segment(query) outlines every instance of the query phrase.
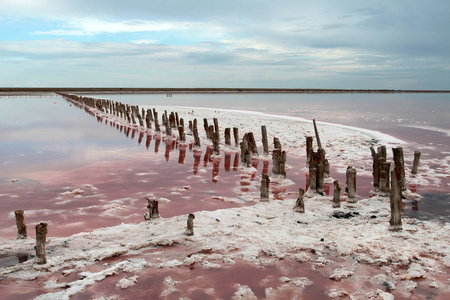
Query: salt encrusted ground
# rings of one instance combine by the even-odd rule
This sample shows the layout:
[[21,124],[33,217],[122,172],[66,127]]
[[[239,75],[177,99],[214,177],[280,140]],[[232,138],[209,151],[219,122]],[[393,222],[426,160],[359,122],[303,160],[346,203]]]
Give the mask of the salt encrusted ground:
[[[100,229],[63,238],[47,238],[48,263],[42,266],[34,264],[32,260],[13,266],[0,269],[0,276],[4,279],[32,280],[53,273],[78,274],[77,278],[67,284],[49,280],[45,285],[46,292],[38,299],[66,299],[112,274],[127,273],[127,278],[117,279],[117,287],[131,289],[140,279],[135,273],[148,269],[171,269],[196,263],[204,268],[224,268],[240,260],[263,267],[269,263],[276,263],[281,260],[290,260],[311,265],[311,269],[322,269],[330,279],[337,280],[336,288],[323,292],[331,298],[347,296],[353,299],[394,299],[390,291],[399,293],[405,297],[412,297],[418,279],[425,280],[429,287],[436,288],[440,296],[450,292],[447,272],[450,267],[450,224],[434,221],[423,221],[403,218],[403,231],[395,232],[389,231],[390,206],[388,198],[379,196],[360,200],[354,204],[343,202],[341,209],[333,209],[331,197],[306,192],[305,201],[306,214],[292,212],[296,197],[281,201],[272,199],[266,203],[258,202],[259,190],[256,186],[245,198],[256,202],[253,206],[214,211],[195,211],[195,235],[189,237],[184,235],[187,215],[158,219],[138,224],[128,224]],[[187,121],[197,117],[201,129],[204,118],[218,117],[222,133],[225,127],[239,127],[240,134],[250,131],[254,131],[256,140],[260,141],[260,125],[267,125],[270,142],[274,136],[279,138],[288,155],[305,156],[305,135],[313,135],[313,129],[310,121],[282,116],[246,112],[204,109],[157,107],[158,112],[175,110]],[[350,164],[358,169],[358,176],[371,176],[371,163],[369,147],[376,144],[384,144],[389,148],[400,144],[405,147],[405,158],[407,165],[414,150],[405,143],[382,133],[318,122],[320,136],[330,164],[343,173]],[[138,255],[146,250],[178,245],[187,253],[179,259],[168,258],[163,255],[150,262],[142,258],[117,260],[112,264],[104,264],[101,270],[89,271],[91,266],[107,258],[125,255]],[[0,254],[32,253],[36,241],[30,239],[6,241],[0,246]],[[425,185],[439,184],[440,178],[447,175],[431,170],[430,165],[433,161],[423,160],[421,167],[422,174],[415,178],[408,177],[408,181]],[[279,278],[284,284],[291,283],[290,288],[300,290],[311,284],[323,284],[309,279],[307,273],[297,278]],[[244,285],[236,285],[235,299],[250,299],[255,297],[250,288]],[[170,296],[175,290],[177,282],[168,277],[164,281],[166,288],[160,297]],[[356,284],[369,279],[374,286],[358,291],[349,287],[349,283]],[[377,275],[362,276],[358,270],[367,266],[376,266]],[[295,184],[295,178],[281,179],[272,177],[273,185]],[[335,210],[351,213],[352,218],[340,219],[331,216]],[[272,288],[266,288],[266,298],[276,299],[280,291]],[[252,168],[241,167],[241,173],[253,173]],[[223,151],[237,151],[237,148],[221,146]],[[447,165],[444,170],[448,170],[448,159],[441,162]]]

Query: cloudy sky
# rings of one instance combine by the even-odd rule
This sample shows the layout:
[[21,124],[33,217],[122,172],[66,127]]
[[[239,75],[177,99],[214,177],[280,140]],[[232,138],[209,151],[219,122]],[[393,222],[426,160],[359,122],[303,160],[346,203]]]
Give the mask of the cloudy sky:
[[379,0],[375,1],[347,0],[324,1],[282,0],[273,1],[265,0],[157,0],[0,0],[0,87],[34,86],[39,87],[259,87],[278,88],[327,88],[450,89],[450,0]]

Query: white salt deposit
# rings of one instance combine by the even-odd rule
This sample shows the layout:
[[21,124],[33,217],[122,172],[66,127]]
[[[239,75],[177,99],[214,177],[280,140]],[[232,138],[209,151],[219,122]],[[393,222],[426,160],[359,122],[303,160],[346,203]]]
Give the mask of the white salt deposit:
[[[340,209],[332,209],[332,196],[321,196],[310,192],[305,194],[305,213],[292,212],[297,196],[281,201],[272,199],[268,202],[258,202],[259,186],[251,181],[249,191],[240,196],[256,202],[254,206],[195,212],[195,234],[189,237],[185,236],[186,216],[163,218],[137,224],[126,224],[79,233],[65,238],[48,237],[47,248],[52,250],[47,254],[48,264],[37,266],[32,260],[0,269],[0,277],[28,280],[50,273],[65,272],[76,269],[81,278],[65,284],[65,289],[61,291],[58,283],[51,281],[46,285],[47,291],[37,299],[67,299],[112,274],[131,273],[145,269],[174,269],[200,262],[203,269],[218,269],[232,267],[236,259],[258,266],[283,260],[311,264],[312,269],[321,270],[326,269],[330,278],[337,280],[334,284],[368,279],[355,272],[361,266],[377,266],[379,274],[372,276],[371,282],[378,288],[372,290],[354,292],[350,296],[354,299],[393,299],[393,294],[382,291],[385,286],[410,296],[417,285],[415,279],[432,277],[446,272],[445,268],[450,265],[450,224],[403,218],[403,231],[393,232],[389,230],[390,205],[389,198],[378,195],[350,204],[343,201]],[[393,137],[376,132],[347,126],[318,122],[320,136],[331,164],[344,172],[348,165],[358,166],[358,175],[371,176],[371,159],[369,147],[377,144],[391,147],[403,142]],[[267,125],[270,141],[277,136],[288,154],[300,157],[305,156],[305,135],[313,135],[312,123],[304,119],[260,113],[228,110],[220,110],[220,128],[239,126],[241,135],[252,130],[257,141],[261,140],[260,125]],[[155,251],[156,260],[152,262],[142,259],[125,259],[106,265],[102,271],[84,271],[97,262],[126,254],[135,255],[163,246],[167,247],[178,244],[192,253],[182,261]],[[312,284],[307,273],[302,277],[281,277],[279,288],[269,287],[265,289],[266,296],[274,298],[287,289],[302,289]],[[34,253],[35,240],[29,239],[1,241],[0,254]],[[194,117],[213,119],[215,110],[195,108],[195,115],[191,113],[192,108],[166,108],[157,109],[176,110],[186,123]],[[233,299],[256,299],[254,292],[246,285],[236,284]],[[406,178],[416,183],[424,184],[442,175],[442,173],[432,173],[426,160],[421,170],[428,170],[426,179],[420,177]],[[166,276],[161,297],[166,297],[177,291],[177,282]],[[132,289],[139,276],[127,276],[116,283],[118,287]],[[100,206],[105,213],[123,210],[125,206],[118,201]],[[334,288],[327,293],[330,298],[349,296],[347,289]],[[338,219],[331,215],[337,210],[353,214],[350,219]],[[291,179],[271,178],[275,184],[285,186],[295,184]],[[439,284],[434,279],[429,284],[449,292],[448,284]],[[240,173],[251,175],[257,169],[240,167]],[[336,257],[345,262],[345,267],[339,267],[331,257]],[[74,189],[66,195],[75,195],[84,190]],[[225,150],[236,151],[236,147],[221,145]],[[186,185],[175,191],[181,193],[191,187]],[[241,202],[241,199],[228,199],[224,197],[225,201]],[[405,267],[407,271],[399,271],[398,267]],[[208,143],[203,135],[202,143]],[[159,201],[171,201],[159,197]],[[86,185],[86,189],[96,190]]]

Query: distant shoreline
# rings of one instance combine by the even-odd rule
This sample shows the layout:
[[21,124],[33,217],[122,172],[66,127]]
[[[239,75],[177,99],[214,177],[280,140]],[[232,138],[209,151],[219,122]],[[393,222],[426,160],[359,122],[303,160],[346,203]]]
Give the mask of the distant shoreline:
[[19,93],[53,93],[57,92],[68,93],[93,94],[144,94],[148,93],[159,94],[184,94],[191,93],[195,94],[202,93],[271,93],[278,94],[285,93],[450,93],[450,90],[403,90],[381,89],[300,89],[268,88],[50,88],[52,87],[44,88],[18,87],[20,88],[0,88],[0,93],[6,94],[10,93],[14,94]]

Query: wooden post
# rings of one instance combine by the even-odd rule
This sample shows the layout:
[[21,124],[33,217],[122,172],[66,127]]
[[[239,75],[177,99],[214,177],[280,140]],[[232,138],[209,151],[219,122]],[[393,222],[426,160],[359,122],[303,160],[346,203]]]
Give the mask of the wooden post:
[[190,235],[194,235],[194,226],[193,221],[195,217],[195,215],[193,214],[189,214],[188,217],[187,224],[187,228],[185,232],[185,235],[192,236]]
[[262,174],[261,185],[260,189],[261,195],[261,201],[268,201],[269,199],[269,190],[270,180],[268,175],[266,174]]
[[282,147],[280,142],[278,138],[276,137],[275,136],[273,141],[274,145],[274,148],[277,149],[281,149]]
[[320,140],[319,135],[317,128],[315,119],[313,119],[314,130],[315,132],[317,143],[319,149],[323,148],[322,147]]
[[391,209],[390,228],[391,231],[398,231],[402,230],[401,208],[402,200],[401,191],[401,187],[400,183],[397,179],[395,169],[391,173],[391,182],[390,205]]
[[200,140],[198,135],[198,131],[197,128],[194,128],[193,133],[194,139],[194,143],[195,147],[199,148],[201,147]]
[[218,119],[217,118],[213,118],[214,127],[214,131],[216,132],[220,132],[219,131]]
[[151,199],[148,198],[148,197],[144,197],[146,198],[148,202],[147,209],[149,209],[149,211],[143,215],[145,220],[149,220],[160,217],[158,206],[158,201]]
[[286,152],[281,150],[282,149],[274,149],[272,153],[273,163],[272,173],[278,175],[282,175],[285,179],[286,175],[285,168],[286,156]]
[[324,165],[323,163],[319,163],[317,166],[317,184],[316,189],[317,193],[318,193],[323,196],[324,192]]
[[347,168],[346,175],[346,181],[348,197],[347,202],[351,203],[355,203],[356,201],[357,195],[356,190],[357,192],[356,185],[356,169],[350,166]]
[[184,142],[186,139],[185,140],[184,126],[179,125],[178,128],[179,136],[179,140]]
[[397,147],[399,148],[392,148],[393,153],[394,165],[395,163],[394,168],[397,179],[397,180],[400,184],[401,190],[406,190],[406,182],[404,164],[403,148],[401,147]]
[[267,136],[267,130],[265,125],[261,126],[262,137],[263,149],[264,155],[269,155],[268,139]]
[[240,144],[241,154],[241,162],[245,162],[245,154],[248,149],[248,143],[246,139],[244,138]]
[[197,119],[194,119],[193,122],[193,129],[197,129],[198,131]]
[[316,192],[317,184],[317,170],[315,166],[310,166],[309,169],[309,189],[314,192]]
[[215,131],[214,130],[214,125],[210,125],[208,131],[208,139],[213,140]]
[[341,189],[337,180],[335,180],[334,183],[334,189],[333,204],[333,208],[339,208],[341,205],[340,201],[340,197]]
[[244,134],[244,138],[246,138],[248,142],[248,149],[254,154],[258,154],[258,150],[256,144],[255,138],[254,137],[253,132],[248,132],[245,136]]
[[160,132],[161,131],[159,123],[158,114],[154,109],[153,113],[154,111],[154,118],[155,126],[155,130],[156,132]]
[[209,140],[210,137],[209,129],[208,120],[206,118],[203,119],[204,123],[204,128],[206,135]]
[[191,120],[189,120],[188,123],[188,127],[191,132],[193,132],[193,124]]
[[419,150],[416,150],[414,154],[414,160],[412,169],[411,174],[416,175],[418,171],[419,164],[421,153]]
[[218,155],[220,155],[219,136],[219,132],[217,131],[213,133],[213,140],[212,138],[213,146],[213,154]]
[[306,162],[308,166],[309,164],[311,159],[311,155],[313,151],[313,137],[309,136],[307,136],[306,139],[306,146],[307,158]]
[[299,196],[293,209],[296,212],[303,213],[305,212],[304,203],[304,190],[301,188],[299,188]]
[[379,173],[379,187],[381,192],[386,193],[390,192],[390,175],[389,177],[390,171],[390,167],[391,163],[386,162],[385,158],[382,157],[378,160],[380,160],[379,165],[380,170]]
[[40,224],[36,225],[35,230],[36,228],[36,244],[35,248],[36,252],[35,262],[38,264],[45,264],[47,263],[45,246],[46,241],[47,227],[47,223],[43,223],[41,222]]
[[373,187],[379,187],[380,171],[380,158],[382,158],[386,159],[386,148],[383,144],[383,146],[377,148],[377,152],[376,153],[373,146],[370,147],[371,153],[373,160],[373,173],[372,171],[373,177]]
[[225,144],[227,145],[231,145],[231,128],[225,128],[225,134],[224,132],[225,138]]
[[168,119],[165,119],[164,125],[165,125],[166,132],[166,136],[170,137],[171,135],[172,137],[172,132],[171,127],[169,123]]
[[238,146],[239,144],[239,129],[237,127],[233,127],[233,133],[235,142],[235,146]]
[[27,227],[24,221],[24,211],[22,210],[15,210],[16,225],[18,230],[17,237],[17,239],[23,239],[27,238]]

